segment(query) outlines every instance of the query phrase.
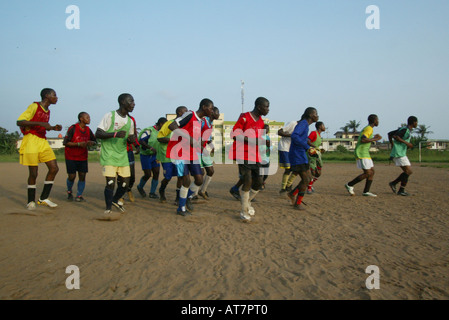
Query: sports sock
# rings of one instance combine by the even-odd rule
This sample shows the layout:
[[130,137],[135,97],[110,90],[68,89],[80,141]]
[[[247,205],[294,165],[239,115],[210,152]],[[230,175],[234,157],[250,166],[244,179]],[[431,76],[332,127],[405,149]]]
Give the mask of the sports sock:
[[183,212],[186,211],[186,204],[189,191],[189,189],[183,186],[182,186],[179,192],[179,203],[178,210]]
[[179,199],[180,197],[180,189],[177,188],[176,191],[176,199]]
[[295,176],[292,172],[288,179],[286,187],[287,187],[287,188],[292,186],[295,179],[296,179],[296,174]]
[[27,187],[28,203],[35,201],[36,187],[36,185],[28,185]]
[[365,185],[364,191],[362,192],[367,193],[370,191],[371,184],[372,185],[373,180],[368,180],[367,178]]
[[297,198],[295,204],[296,205],[300,205],[302,202],[305,195],[305,193],[303,192],[299,192],[299,189],[298,192]]
[[311,190],[314,183],[314,182],[318,180],[318,179],[314,177],[310,182],[308,186],[308,190]]
[[197,195],[200,187],[198,186],[193,182],[192,182],[189,188],[188,197],[189,198]]
[[155,193],[157,188],[158,184],[159,181],[154,179],[151,182],[151,186],[150,193],[153,193],[151,194]]
[[249,202],[251,202],[259,192],[260,191],[256,191],[252,189],[250,189],[250,193]]
[[49,196],[54,183],[54,181],[45,181],[44,183],[44,187],[40,197],[40,200],[44,200],[48,198]]
[[124,182],[120,182],[122,183],[118,183],[118,187],[112,200],[116,203],[123,197],[127,190],[127,184]]
[[405,188],[406,184],[407,185],[409,177],[409,175],[404,172],[401,176],[402,176],[401,181],[401,188]]
[[66,182],[67,186],[67,191],[71,193],[72,192],[73,184],[74,186],[74,181],[70,181],[68,178]]
[[77,197],[81,196],[83,193],[85,188],[86,182],[84,181],[78,181],[77,188]]
[[210,183],[212,179],[212,177],[207,175],[205,176],[207,177],[205,177],[203,185],[201,187],[201,192],[203,193],[207,191],[208,186]]
[[149,179],[149,176],[148,178],[145,176],[143,176],[140,181],[138,187],[141,189],[143,189]]
[[351,187],[358,183],[362,181],[364,179],[360,179],[359,175],[358,177],[355,178],[355,179],[348,183],[348,186],[352,186]]
[[113,197],[114,190],[107,187],[106,187],[104,191],[105,201],[106,206],[106,210],[111,210],[112,205]]
[[243,213],[247,213],[248,212],[250,195],[250,191],[243,191],[243,190],[240,192],[241,198],[242,209]]
[[282,190],[285,190],[289,179],[291,173],[284,173],[282,179]]

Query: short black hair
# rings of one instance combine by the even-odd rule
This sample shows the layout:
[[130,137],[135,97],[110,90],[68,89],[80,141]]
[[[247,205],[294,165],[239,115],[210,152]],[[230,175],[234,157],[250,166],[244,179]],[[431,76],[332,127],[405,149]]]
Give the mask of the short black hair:
[[316,121],[315,128],[318,129],[324,124],[324,123],[320,121],[318,121],[317,123]]
[[86,114],[88,113],[86,112],[82,111],[84,112],[80,112],[78,115],[78,120],[81,121],[81,117]]
[[159,118],[156,124],[156,125],[160,125],[162,126],[166,121],[167,123],[167,119],[164,117],[160,117],[162,118]]
[[44,100],[48,94],[50,94],[56,91],[50,88],[45,88],[41,90],[40,95],[42,100]]
[[418,118],[414,116],[410,116],[408,119],[408,125],[412,125],[413,123],[418,122]]
[[375,123],[374,122],[375,120],[379,118],[378,117],[376,114],[371,114],[370,116],[369,114],[368,120],[369,124]]
[[123,105],[126,98],[127,99],[128,97],[132,97],[132,95],[128,93],[124,93],[122,94],[118,97],[118,101],[119,105]]
[[317,110],[317,109],[313,107],[309,107],[305,109],[304,113],[301,117],[301,120],[308,119],[310,119],[312,113]]
[[258,97],[255,101],[255,107],[257,107],[261,105],[265,102],[269,103],[269,100],[264,97]]
[[209,99],[205,98],[206,99],[201,100],[199,107],[201,110],[202,106],[207,106],[213,104],[213,101]]
[[179,106],[178,108],[177,106],[176,112],[175,110],[177,116],[180,116],[181,110],[184,109],[188,110],[187,107],[183,106]]

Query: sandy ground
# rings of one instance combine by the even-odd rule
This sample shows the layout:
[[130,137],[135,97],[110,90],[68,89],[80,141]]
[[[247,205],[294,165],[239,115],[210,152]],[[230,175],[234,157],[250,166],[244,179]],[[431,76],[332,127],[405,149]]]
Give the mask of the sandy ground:
[[[350,198],[343,185],[360,173],[354,164],[326,164],[321,178],[316,184],[316,193],[306,197],[307,211],[294,211],[287,199],[279,195],[282,170],[267,179],[267,188],[258,195],[254,204],[257,216],[250,224],[239,220],[240,204],[228,193],[237,178],[237,165],[217,165],[214,179],[209,187],[210,201],[195,206],[194,214],[189,217],[178,216],[173,203],[175,182],[171,182],[167,191],[169,202],[164,205],[153,199],[142,199],[135,190],[136,202],[126,202],[127,213],[118,221],[108,222],[96,220],[104,210],[103,190],[104,183],[99,164],[91,163],[84,203],[67,202],[65,191],[65,164],[62,165],[50,198],[60,205],[57,209],[39,208],[34,212],[25,211],[27,169],[15,163],[2,163],[0,167],[2,182],[0,189],[0,299],[106,299],[211,300],[215,299],[238,300],[363,299],[449,299],[449,173],[447,169],[425,168],[415,164],[408,190],[413,196],[401,197],[393,194],[386,184],[400,173],[397,167],[379,164],[372,190],[379,198],[362,198],[363,183],[356,187],[357,196]],[[76,265],[80,273],[80,290],[66,289],[66,267]],[[380,289],[367,290],[365,282],[370,275],[365,272],[369,265],[378,266],[380,273]],[[41,192],[46,169],[41,165],[37,195]]]

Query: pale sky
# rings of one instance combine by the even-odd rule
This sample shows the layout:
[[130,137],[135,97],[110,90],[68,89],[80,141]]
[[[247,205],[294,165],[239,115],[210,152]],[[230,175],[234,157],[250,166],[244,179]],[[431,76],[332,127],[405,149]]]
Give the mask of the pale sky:
[[[211,98],[225,116],[225,121],[236,121],[242,109],[241,80],[245,80],[245,96],[244,111],[251,111],[255,98],[263,96],[270,100],[269,119],[286,122],[299,119],[305,108],[314,106],[330,131],[323,136],[329,138],[350,120],[361,121],[361,128],[366,125],[370,113],[379,115],[380,125],[374,130],[385,138],[388,131],[396,128],[411,115],[417,116],[420,123],[431,127],[431,139],[449,139],[449,130],[446,124],[449,112],[449,0],[418,1],[414,0],[375,1],[353,0],[256,0],[102,1],[50,1],[20,0],[0,2],[1,79],[0,94],[2,99],[0,125],[10,131],[19,131],[15,121],[30,103],[40,100],[39,93],[45,86],[55,89],[59,97],[58,105],[51,107],[51,125],[60,124],[65,128],[76,122],[78,113],[84,110],[91,115],[91,128],[95,129],[105,113],[117,109],[117,97],[122,93],[130,93],[135,97],[136,107],[134,113],[139,129],[150,126],[167,113],[173,113],[176,107],[183,105],[196,111],[202,98]],[[72,15],[65,10],[70,4],[79,7],[79,29],[67,29],[66,20]],[[365,10],[370,4],[379,7],[379,29],[367,29],[366,20],[374,17]],[[54,131],[47,136],[58,135]]]

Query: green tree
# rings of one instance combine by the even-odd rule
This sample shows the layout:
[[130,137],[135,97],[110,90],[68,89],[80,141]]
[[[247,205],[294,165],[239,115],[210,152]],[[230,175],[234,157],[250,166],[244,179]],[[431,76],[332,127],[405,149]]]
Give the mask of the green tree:
[[20,137],[20,133],[18,132],[8,133],[8,130],[4,129],[5,128],[0,127],[0,154],[10,154],[17,153],[17,141],[18,141]]
[[420,124],[414,131],[421,139],[422,140],[427,140],[427,135],[432,134],[434,133],[428,129],[430,129],[430,126],[427,127],[425,124]]
[[349,128],[346,124],[345,126],[340,128],[343,132],[346,136],[349,132]]
[[357,132],[357,129],[360,125],[360,121],[358,122],[355,120],[350,120],[345,126],[354,133]]

